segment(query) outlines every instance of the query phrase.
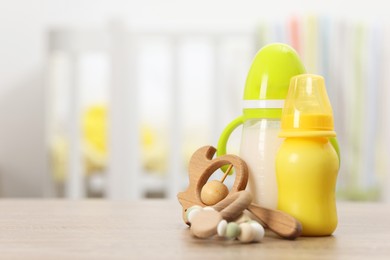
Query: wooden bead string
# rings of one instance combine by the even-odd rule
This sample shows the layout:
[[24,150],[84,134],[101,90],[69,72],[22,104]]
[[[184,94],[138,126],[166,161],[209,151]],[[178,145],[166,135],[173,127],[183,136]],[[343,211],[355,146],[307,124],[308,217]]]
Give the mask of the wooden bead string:
[[[211,207],[207,207],[203,208],[199,206],[193,206],[187,210],[188,212],[188,220],[191,225],[191,231],[194,236],[200,238],[205,239],[217,235],[222,238],[229,239],[238,239],[242,243],[261,242],[264,236],[265,232],[263,227],[260,223],[256,221],[251,219],[247,214],[243,213],[237,220],[229,222],[224,219],[219,220],[219,217],[216,218],[220,221],[218,223],[214,222],[213,232],[207,233],[208,234],[196,233],[194,231],[194,226],[206,219],[210,222],[210,215],[212,214],[207,211],[212,211],[217,212]],[[198,218],[203,214],[200,221],[196,219]]]
[[[250,193],[246,191],[241,191],[231,195],[223,201],[217,204],[217,208],[211,207],[207,207],[203,208],[199,206],[193,206],[187,210],[186,215],[187,220],[191,225],[191,231],[194,236],[200,238],[208,238],[218,234],[218,236],[230,239],[238,239],[241,243],[260,242],[264,236],[264,228],[257,222],[253,220],[247,215],[242,212],[249,206],[252,200],[252,197]],[[218,209],[222,211],[217,211]]]

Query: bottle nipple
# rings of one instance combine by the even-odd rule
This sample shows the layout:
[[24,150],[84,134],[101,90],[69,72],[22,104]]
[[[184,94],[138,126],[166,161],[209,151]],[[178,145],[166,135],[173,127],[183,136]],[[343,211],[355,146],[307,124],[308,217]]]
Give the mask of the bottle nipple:
[[290,85],[282,115],[282,119],[281,126],[282,130],[279,135],[281,137],[304,136],[317,136],[330,137],[335,136],[332,108],[327,94],[323,77],[311,74],[303,74],[291,78]]

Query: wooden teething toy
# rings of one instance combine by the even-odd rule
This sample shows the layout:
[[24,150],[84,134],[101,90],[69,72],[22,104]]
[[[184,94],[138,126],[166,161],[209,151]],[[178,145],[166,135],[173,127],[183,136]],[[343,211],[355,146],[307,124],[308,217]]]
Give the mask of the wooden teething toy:
[[[201,191],[210,177],[216,170],[225,165],[231,165],[235,168],[236,176],[234,183],[227,197],[212,206],[217,212],[228,212],[229,207],[238,197],[231,195],[245,189],[248,181],[248,170],[245,162],[237,156],[233,155],[226,155],[212,159],[216,151],[214,147],[210,146],[206,146],[197,150],[190,159],[189,166],[189,185],[186,191],[178,193],[177,197],[183,208],[183,219],[187,224],[191,224],[186,217],[186,212],[188,208],[197,205],[203,208],[207,206],[202,200],[201,195]],[[281,211],[264,208],[251,202],[246,208],[264,224],[264,225],[277,234],[284,238],[293,239],[300,235],[302,228],[300,223],[293,217]],[[237,210],[231,207],[230,208],[233,213]],[[226,219],[225,215],[222,219]]]
[[189,186],[185,192],[180,192],[177,196],[183,208],[183,219],[186,210],[190,207],[196,205],[203,207],[208,206],[202,202],[201,195],[201,191],[210,177],[216,170],[225,165],[233,165],[236,173],[236,178],[231,189],[230,193],[236,192],[245,189],[248,181],[248,171],[247,166],[244,161],[237,156],[233,155],[225,155],[212,159],[217,150],[211,146],[205,146],[197,150],[192,156],[189,163]]

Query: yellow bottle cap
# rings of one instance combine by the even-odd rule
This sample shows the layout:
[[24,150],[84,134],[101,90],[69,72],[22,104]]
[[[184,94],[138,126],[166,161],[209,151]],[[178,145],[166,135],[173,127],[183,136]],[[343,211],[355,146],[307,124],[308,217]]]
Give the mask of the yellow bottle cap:
[[326,91],[324,78],[320,76],[311,74],[303,74],[291,78],[289,89],[282,114],[281,123],[281,131],[279,135],[281,137],[317,136],[328,137],[336,136],[334,129],[334,125],[332,108]]

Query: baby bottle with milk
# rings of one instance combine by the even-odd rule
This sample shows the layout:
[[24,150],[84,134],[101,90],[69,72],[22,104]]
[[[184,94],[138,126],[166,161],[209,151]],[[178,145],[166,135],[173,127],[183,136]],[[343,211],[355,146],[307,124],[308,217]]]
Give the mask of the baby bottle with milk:
[[307,74],[293,77],[291,83],[282,116],[280,137],[285,139],[276,155],[276,169],[278,188],[278,209],[290,214],[300,221],[302,225],[302,235],[311,236],[322,236],[332,234],[337,225],[337,218],[335,194],[336,183],[339,167],[339,158],[336,150],[329,139],[335,136],[332,109],[325,88],[324,79],[320,76]]
[[217,152],[218,157],[226,153],[226,145],[229,137],[233,130],[243,123],[240,151],[240,157],[247,163],[249,171],[249,178],[248,185],[253,197],[253,201],[264,207],[275,209],[277,206],[277,186],[275,170],[275,156],[277,151],[283,140],[277,136],[280,130],[280,120],[285,98],[287,94],[290,80],[294,76],[300,74],[305,73],[305,69],[294,49],[287,45],[276,43],[265,46],[256,54],[247,77],[244,93],[243,114],[234,120],[224,129],[219,140]]

